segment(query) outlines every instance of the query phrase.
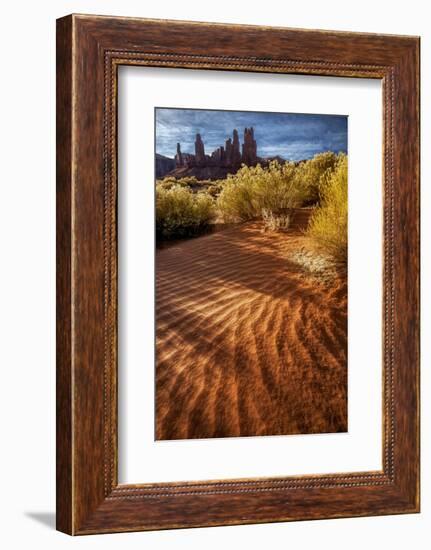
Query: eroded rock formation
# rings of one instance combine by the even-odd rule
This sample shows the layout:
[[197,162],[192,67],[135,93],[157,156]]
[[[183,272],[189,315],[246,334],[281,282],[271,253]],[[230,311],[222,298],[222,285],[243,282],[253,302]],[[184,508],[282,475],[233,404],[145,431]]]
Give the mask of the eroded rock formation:
[[156,178],[161,178],[176,168],[176,159],[170,158],[156,153],[155,160],[155,170]]
[[253,127],[249,128],[245,128],[244,133],[244,142],[242,146],[242,162],[248,166],[256,165],[257,161],[257,145],[254,139],[254,131]]
[[231,163],[233,167],[240,167],[242,159],[241,160],[240,146],[238,133],[236,129],[234,129],[233,132],[233,136],[232,157],[232,163]]
[[207,162],[205,152],[204,144],[199,133],[197,135],[196,133],[195,148],[195,161],[197,166],[206,166]]
[[225,143],[216,149],[210,154],[205,154],[205,145],[200,133],[196,134],[194,154],[181,152],[181,143],[177,143],[177,148],[175,158],[171,160],[174,162],[174,168],[167,174],[163,174],[179,178],[189,176],[194,176],[198,179],[220,179],[224,178],[229,174],[236,173],[242,164],[249,166],[254,166],[259,162],[264,162],[266,159],[260,159],[257,155],[257,144],[254,138],[254,130],[253,127],[244,129],[244,139],[241,147],[238,131],[234,129],[231,137],[227,138]]
[[254,132],[253,128],[246,128],[244,132],[244,141],[241,152],[239,137],[237,129],[233,129],[233,137],[227,139],[224,146],[220,146],[209,155],[205,155],[205,146],[200,133],[196,134],[195,147],[195,154],[182,153],[180,143],[177,143],[177,152],[175,156],[176,168],[185,167],[189,168],[196,167],[221,167],[230,168],[238,170],[242,164],[249,166],[253,166],[257,164],[258,160],[257,155],[257,145],[254,139]]

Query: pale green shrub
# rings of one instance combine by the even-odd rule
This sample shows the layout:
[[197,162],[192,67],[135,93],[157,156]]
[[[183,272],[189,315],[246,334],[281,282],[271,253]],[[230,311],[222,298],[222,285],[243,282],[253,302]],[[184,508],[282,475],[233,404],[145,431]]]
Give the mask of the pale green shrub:
[[275,214],[270,210],[266,209],[262,209],[262,217],[264,224],[264,231],[275,231],[273,232],[282,231],[287,231],[290,225],[292,217],[291,213],[281,213]]
[[339,157],[338,155],[329,151],[316,155],[311,159],[303,162],[298,165],[296,174],[300,185],[302,189],[304,203],[309,204],[319,203],[322,197],[321,193],[336,167]]
[[236,174],[228,177],[217,200],[217,207],[223,218],[227,221],[243,221],[262,217],[262,210],[265,209],[274,213],[298,206],[302,203],[301,189],[295,176],[296,168],[294,163],[287,162],[282,165],[274,161],[267,168],[263,168],[259,165],[252,167],[243,166]]
[[307,234],[316,241],[316,243],[336,260],[342,262],[347,262],[348,236],[348,168],[347,157],[344,155],[340,155],[336,165],[335,170],[321,190],[321,206],[317,208],[310,221],[307,230]]
[[156,231],[158,235],[163,237],[190,236],[197,234],[208,226],[215,217],[215,204],[213,198],[204,192],[194,193],[187,188],[178,185],[167,189],[160,186],[156,186]]

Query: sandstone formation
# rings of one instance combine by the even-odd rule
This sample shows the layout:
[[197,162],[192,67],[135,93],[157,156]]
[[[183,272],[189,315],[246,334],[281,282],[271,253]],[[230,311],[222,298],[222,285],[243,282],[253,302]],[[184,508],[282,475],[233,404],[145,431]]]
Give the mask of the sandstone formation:
[[205,146],[200,133],[196,134],[195,147],[195,154],[182,153],[181,148],[181,144],[177,142],[177,151],[175,157],[175,168],[169,175],[177,177],[189,176],[193,175],[199,179],[214,179],[226,177],[227,173],[234,173],[244,164],[248,166],[255,166],[259,160],[257,156],[257,145],[254,139],[254,132],[253,128],[246,128],[244,132],[244,142],[241,149],[238,131],[234,128],[232,138],[228,138],[225,142],[224,146],[220,146],[209,155],[205,154]]
[[257,154],[257,145],[254,139],[254,131],[252,127],[249,129],[245,127],[244,136],[244,142],[242,146],[242,162],[248,166],[256,164]]
[[176,168],[176,160],[165,156],[160,154],[156,154],[155,159],[155,170],[156,178],[161,178]]
[[241,162],[240,146],[239,141],[238,133],[236,129],[234,129],[233,134],[232,158],[232,166],[237,167],[235,166],[240,166]]
[[261,157],[257,156],[257,143],[254,137],[254,128],[244,128],[244,139],[241,147],[238,131],[234,128],[232,136],[227,139],[223,145],[217,148],[209,155],[205,153],[205,145],[200,133],[196,134],[194,149],[194,154],[181,152],[181,143],[177,143],[175,158],[169,158],[156,153],[156,177],[161,178],[169,176],[177,178],[194,177],[199,180],[211,180],[224,179],[230,174],[234,174],[240,169],[241,165],[252,166],[260,164],[264,167],[274,160],[282,164],[286,161],[281,156]]
[[196,133],[195,150],[195,162],[197,166],[204,166],[207,164],[206,159],[204,144],[199,133],[197,135]]

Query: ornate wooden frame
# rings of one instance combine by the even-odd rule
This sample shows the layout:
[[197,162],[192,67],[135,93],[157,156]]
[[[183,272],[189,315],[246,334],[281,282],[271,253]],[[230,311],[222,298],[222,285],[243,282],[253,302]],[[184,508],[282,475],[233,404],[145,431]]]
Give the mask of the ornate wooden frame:
[[[388,514],[419,512],[419,76],[419,38],[413,37],[107,17],[72,15],[57,20],[57,529],[70,534],[79,534]],[[117,67],[127,65],[341,76],[382,79],[384,110],[384,294],[383,315],[384,387],[383,470],[355,473],[199,482],[119,485],[117,478],[117,394],[116,317],[117,313],[116,264],[116,113]]]

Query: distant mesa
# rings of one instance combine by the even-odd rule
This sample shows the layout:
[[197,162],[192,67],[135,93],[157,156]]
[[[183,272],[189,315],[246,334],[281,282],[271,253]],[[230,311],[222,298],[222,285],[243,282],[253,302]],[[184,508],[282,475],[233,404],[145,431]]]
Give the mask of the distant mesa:
[[159,178],[170,172],[175,169],[176,166],[175,159],[170,158],[160,154],[156,153],[155,158],[155,166],[156,178]]
[[253,127],[244,129],[244,140],[241,148],[237,129],[233,130],[232,138],[228,138],[223,146],[218,147],[209,156],[205,152],[205,146],[200,133],[196,134],[195,145],[195,154],[181,152],[181,144],[177,143],[175,159],[156,154],[156,177],[164,177],[168,176],[179,178],[193,176],[200,180],[207,179],[221,179],[226,178],[228,174],[235,174],[242,165],[254,166],[260,163],[267,163],[268,159],[259,158],[257,154],[257,144],[254,138],[254,130]]

